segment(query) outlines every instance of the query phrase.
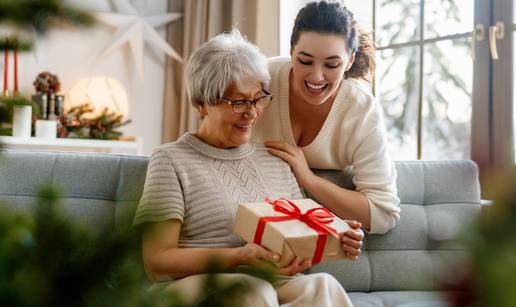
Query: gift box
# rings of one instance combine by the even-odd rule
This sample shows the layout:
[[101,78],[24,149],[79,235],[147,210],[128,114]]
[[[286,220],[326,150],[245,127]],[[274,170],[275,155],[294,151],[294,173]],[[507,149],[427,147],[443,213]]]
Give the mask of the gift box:
[[238,234],[247,242],[253,242],[281,255],[278,266],[283,267],[289,264],[296,256],[304,260],[312,258],[312,265],[322,262],[340,259],[346,257],[341,247],[340,236],[345,232],[351,229],[349,225],[326,209],[310,199],[290,200],[283,198],[274,201],[270,200],[259,203],[249,203],[239,204],[234,231]]

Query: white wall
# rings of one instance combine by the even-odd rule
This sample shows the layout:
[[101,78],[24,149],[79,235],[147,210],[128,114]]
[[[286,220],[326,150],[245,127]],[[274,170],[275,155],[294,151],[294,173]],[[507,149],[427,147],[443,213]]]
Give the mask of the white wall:
[[[129,100],[129,117],[133,122],[122,128],[125,136],[131,136],[142,137],[144,154],[149,155],[154,147],[161,143],[162,113],[164,94],[165,58],[164,54],[147,45],[144,49],[144,78],[141,80],[133,63],[132,55],[127,44],[96,61],[96,57],[109,40],[115,29],[99,23],[92,28],[69,31],[63,30],[53,30],[43,38],[36,41],[36,49],[31,53],[23,54],[19,57],[19,87],[22,94],[29,96],[34,93],[33,81],[38,73],[47,70],[58,75],[61,82],[61,92],[65,93],[81,78],[97,75],[104,75],[118,79],[126,88]],[[139,12],[148,15],[162,14],[167,12],[167,0],[133,0],[132,2]],[[108,12],[115,11],[108,0],[74,0],[73,3],[78,3],[84,7],[92,10]],[[164,39],[166,30],[163,26],[159,31]]]

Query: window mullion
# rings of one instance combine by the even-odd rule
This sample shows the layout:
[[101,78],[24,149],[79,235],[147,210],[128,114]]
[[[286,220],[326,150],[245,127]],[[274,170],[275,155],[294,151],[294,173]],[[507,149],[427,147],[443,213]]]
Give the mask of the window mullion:
[[423,135],[422,131],[423,123],[423,88],[424,66],[423,68],[424,60],[424,42],[423,44],[424,36],[424,22],[425,0],[420,0],[420,8],[419,31],[420,34],[419,39],[419,70],[418,83],[419,81],[418,90],[418,109],[417,136],[417,159],[420,160],[422,159],[422,139]]
[[471,31],[469,32],[461,33],[443,36],[426,39],[408,42],[404,43],[394,44],[383,46],[376,48],[376,50],[380,50],[401,48],[415,46],[420,44],[421,42],[426,45],[427,44],[434,43],[446,40],[451,40],[463,38],[472,36],[471,35]]

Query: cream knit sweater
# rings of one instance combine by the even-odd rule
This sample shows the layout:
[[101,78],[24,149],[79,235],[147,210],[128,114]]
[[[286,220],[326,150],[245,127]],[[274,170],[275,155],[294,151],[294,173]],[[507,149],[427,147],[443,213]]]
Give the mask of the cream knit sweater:
[[[302,148],[310,168],[343,170],[348,167],[353,167],[356,190],[362,193],[368,198],[371,215],[371,233],[384,233],[394,227],[399,217],[400,211],[396,185],[396,173],[393,163],[388,154],[386,146],[386,137],[381,106],[375,102],[374,98],[370,92],[359,80],[347,79],[342,81],[341,87],[324,124],[313,142]],[[269,59],[269,71],[272,76],[270,90],[274,97],[273,103],[264,111],[254,130],[254,137],[255,141],[280,140],[295,145],[290,123],[289,104],[289,75],[291,68],[290,57],[278,57]]]
[[149,222],[159,222],[177,218],[182,224],[178,247],[235,247],[246,243],[233,232],[237,208],[240,203],[261,202],[267,197],[273,199],[284,197],[292,199],[301,199],[302,195],[297,182],[287,163],[268,153],[264,145],[248,143],[231,149],[220,149],[205,143],[191,133],[187,133],[175,142],[162,145],[155,150],[149,162],[143,193],[134,218],[134,226]]

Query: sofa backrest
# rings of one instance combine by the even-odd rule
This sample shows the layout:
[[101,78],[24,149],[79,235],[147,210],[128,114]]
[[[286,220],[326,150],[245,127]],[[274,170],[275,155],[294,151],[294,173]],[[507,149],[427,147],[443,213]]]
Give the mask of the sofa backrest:
[[35,202],[40,187],[45,184],[51,183],[60,189],[62,197],[60,203],[63,213],[80,223],[93,229],[101,231],[107,231],[112,229],[116,226],[131,226],[132,217],[143,190],[148,161],[147,157],[112,155],[45,152],[16,151],[3,150],[0,153],[0,207],[7,206],[13,209],[33,211],[35,207]]
[[[407,162],[396,162],[398,194],[401,200],[401,218],[396,227],[385,235],[366,235],[363,255],[356,261],[344,260],[317,265],[312,271],[326,271],[334,275],[348,291],[428,290],[436,287],[428,277],[434,272],[449,272],[445,267],[462,256],[464,250],[453,241],[462,226],[477,215],[480,209],[480,192],[477,167],[472,161],[445,161],[439,162],[411,161]],[[102,231],[108,231],[116,227],[129,226],[137,204],[142,193],[148,159],[144,157],[66,153],[15,151],[2,150],[0,154],[0,207],[33,211],[39,187],[50,182],[60,187],[62,192],[61,205],[64,213],[78,222]],[[353,188],[352,172],[316,170],[317,174],[345,187]]]

